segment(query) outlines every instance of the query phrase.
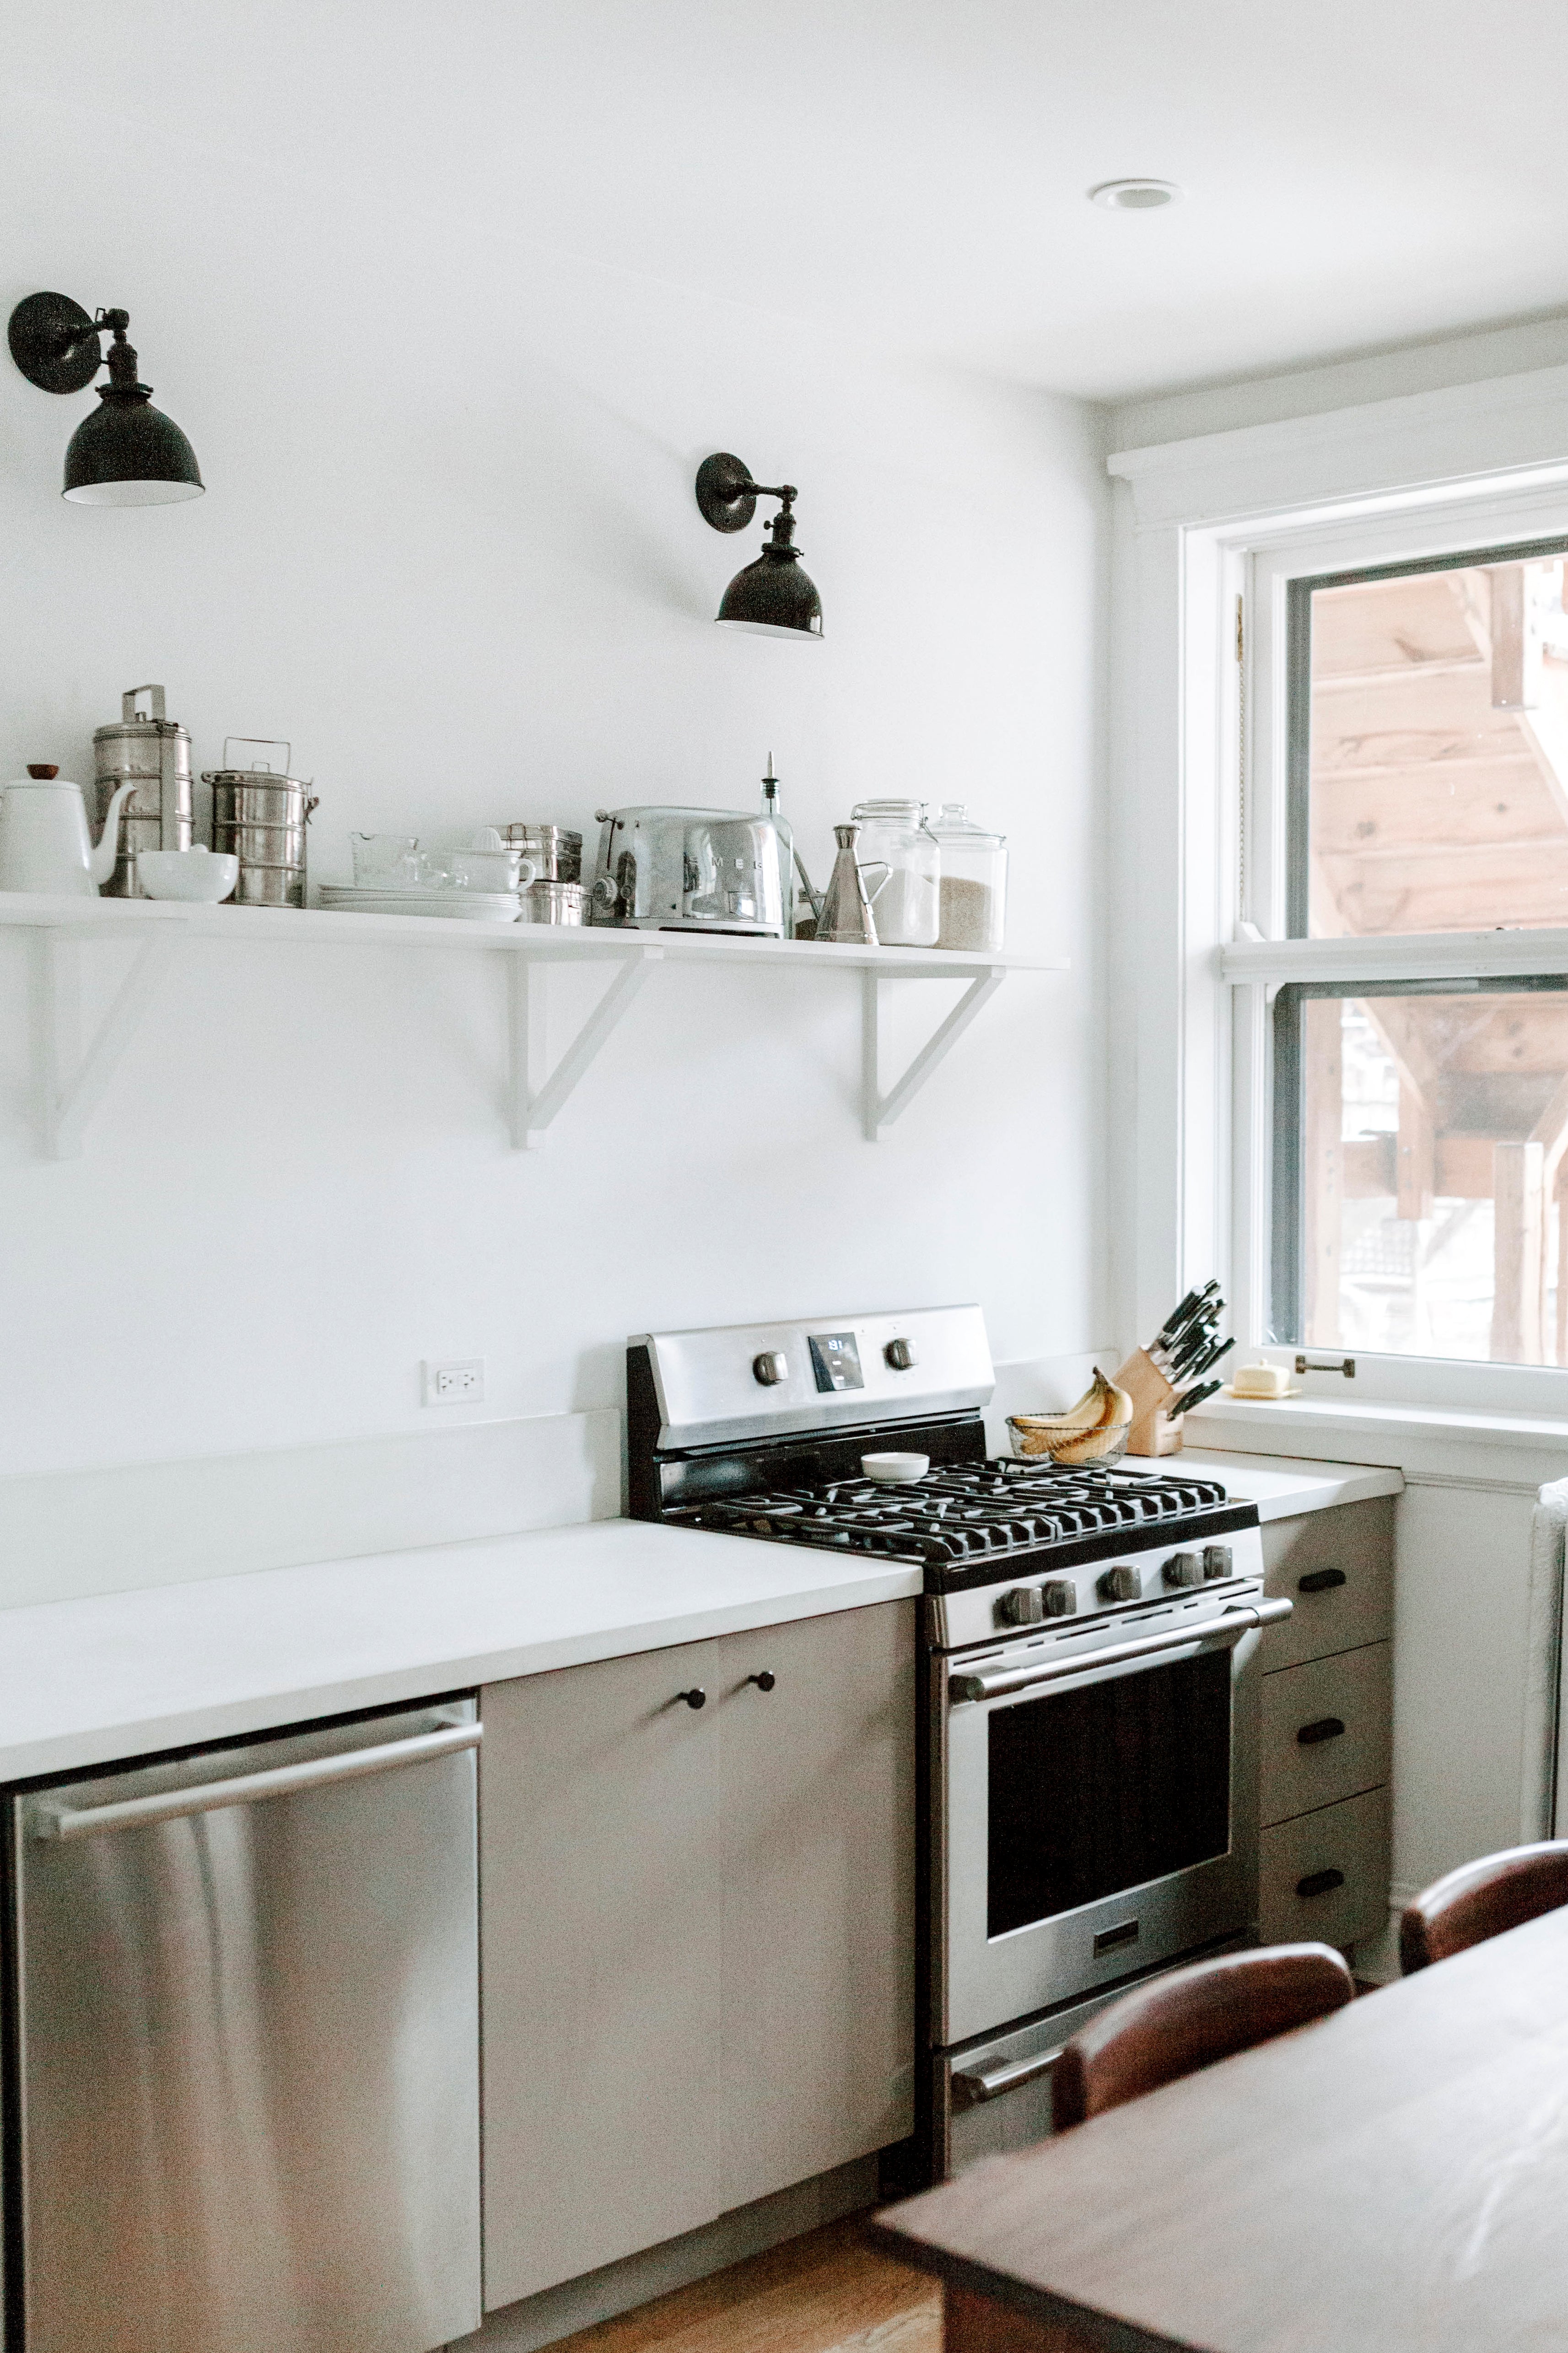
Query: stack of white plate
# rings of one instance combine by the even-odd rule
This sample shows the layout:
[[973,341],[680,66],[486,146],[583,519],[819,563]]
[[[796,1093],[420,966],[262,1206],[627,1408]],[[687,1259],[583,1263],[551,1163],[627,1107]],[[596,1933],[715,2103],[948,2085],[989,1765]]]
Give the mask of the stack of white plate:
[[454,889],[444,891],[379,889],[323,885],[319,895],[321,909],[374,913],[453,918],[470,921],[516,923],[521,911],[517,894]]

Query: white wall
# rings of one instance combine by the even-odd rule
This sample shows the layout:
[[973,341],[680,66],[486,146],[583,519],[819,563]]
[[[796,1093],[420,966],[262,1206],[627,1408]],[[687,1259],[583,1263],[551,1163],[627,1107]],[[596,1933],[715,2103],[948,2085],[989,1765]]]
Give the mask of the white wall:
[[[40,286],[130,308],[144,377],[197,448],[208,496],[166,509],[85,511],[58,498],[61,453],[88,397],[51,398],[0,363],[0,774],[47,758],[79,778],[124,686],[159,679],[208,767],[229,733],[286,736],[320,790],[315,875],[345,878],[351,828],[445,831],[524,817],[584,826],[600,804],[664,798],[750,806],[770,747],[810,864],[825,873],[829,824],[863,794],[966,797],[1014,846],[1010,945],[1072,957],[1069,976],[1014,979],[887,1142],[866,1145],[855,1121],[858,999],[839,976],[661,973],[535,1155],[509,1151],[500,1113],[504,984],[484,955],[194,946],[136,1038],[76,1162],[39,1162],[27,1121],[23,944],[0,932],[0,1469],[31,1472],[420,1428],[419,1359],[483,1356],[490,1416],[615,1403],[627,1332],[826,1308],[980,1297],[999,1358],[1086,1351],[1103,1340],[1100,807],[1104,491],[1097,417],[1080,405],[907,365],[788,321],[531,248],[525,221],[442,196],[440,156],[334,167],[331,141],[269,153],[266,118],[238,151],[216,135],[185,85],[180,12],[138,11],[140,107],[116,111],[94,40],[130,37],[107,1],[29,23],[26,88],[13,85],[0,160],[10,302]],[[827,642],[797,648],[733,637],[710,624],[723,582],[761,543],[710,533],[690,497],[696,462],[715,447],[801,486],[800,540],[826,602]],[[918,983],[895,1026],[917,1041],[954,991]],[[594,990],[563,984],[552,1049]],[[95,1004],[118,976],[117,949],[93,949]]]

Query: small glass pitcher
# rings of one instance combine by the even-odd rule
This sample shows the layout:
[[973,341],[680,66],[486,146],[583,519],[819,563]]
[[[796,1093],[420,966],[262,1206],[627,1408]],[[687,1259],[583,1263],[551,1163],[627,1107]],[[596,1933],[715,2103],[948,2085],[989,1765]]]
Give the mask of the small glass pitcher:
[[[866,877],[879,944],[934,947],[940,935],[940,845],[924,825],[925,805],[911,799],[888,798],[864,801],[854,807],[851,818],[862,828],[858,850]],[[880,879],[873,881],[870,870],[882,869]]]

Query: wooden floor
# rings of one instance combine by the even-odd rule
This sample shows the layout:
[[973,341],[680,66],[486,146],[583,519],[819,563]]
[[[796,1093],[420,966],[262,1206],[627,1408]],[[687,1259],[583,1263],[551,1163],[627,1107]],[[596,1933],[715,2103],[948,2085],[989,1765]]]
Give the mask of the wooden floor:
[[827,2226],[563,2341],[551,2353],[942,2353],[942,2289],[938,2283],[865,2244],[860,2224],[853,2219]]

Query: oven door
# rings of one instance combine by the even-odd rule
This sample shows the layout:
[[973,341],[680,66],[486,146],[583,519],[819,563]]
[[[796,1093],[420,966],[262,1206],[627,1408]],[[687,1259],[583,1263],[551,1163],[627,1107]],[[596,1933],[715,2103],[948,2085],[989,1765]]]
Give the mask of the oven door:
[[1259,1624],[1279,1607],[1262,1600],[1182,1630],[1166,1613],[1126,1629],[1099,1660],[1047,1641],[1014,1645],[973,1663],[936,1657],[931,1697],[937,1738],[935,2038],[944,2048],[1214,1942],[1256,1935]]

